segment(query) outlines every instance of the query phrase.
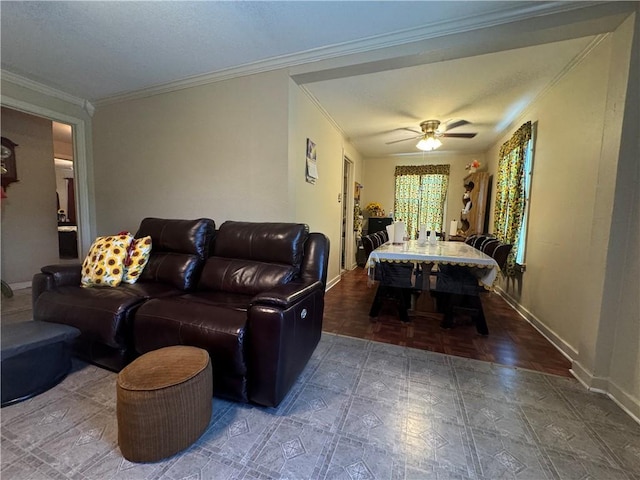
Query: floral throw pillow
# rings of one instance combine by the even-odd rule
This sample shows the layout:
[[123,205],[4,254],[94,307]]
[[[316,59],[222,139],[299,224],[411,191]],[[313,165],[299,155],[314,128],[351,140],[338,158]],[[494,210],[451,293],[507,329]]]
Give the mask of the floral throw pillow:
[[150,235],[142,238],[134,239],[131,244],[128,251],[128,255],[124,263],[124,274],[122,280],[125,283],[132,284],[136,282],[148,262],[152,246],[152,240]]
[[82,266],[82,272],[81,285],[85,287],[96,286],[105,286],[116,287],[121,283],[124,271],[124,264],[128,250],[132,242],[133,238],[130,234],[119,234],[117,235],[99,237],[94,241]]

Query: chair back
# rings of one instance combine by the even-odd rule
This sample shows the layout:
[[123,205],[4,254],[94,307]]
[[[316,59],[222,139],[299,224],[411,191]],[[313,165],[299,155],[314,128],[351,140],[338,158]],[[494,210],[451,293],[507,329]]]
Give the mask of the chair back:
[[378,237],[374,234],[366,235],[361,237],[361,241],[365,252],[365,256],[368,258],[372,251],[376,249],[379,245],[379,241]]
[[465,239],[465,243],[469,245],[473,246],[476,240],[477,236],[477,234],[472,234]]
[[489,238],[491,238],[491,236],[486,234],[481,234],[483,235],[478,235],[475,239],[472,245],[475,248],[481,250],[481,246],[483,242]]
[[490,238],[490,239],[485,240],[481,246],[481,250],[486,254],[490,256],[492,256],[493,253],[496,247],[500,245],[501,243],[500,241],[494,238]]
[[493,252],[492,256],[498,265],[501,271],[503,271],[506,265],[507,259],[512,249],[513,245],[511,244],[502,244],[502,243],[496,247]]
[[385,243],[388,241],[388,235],[385,229],[383,233],[383,231],[379,231],[371,234],[377,238],[377,246],[376,248]]

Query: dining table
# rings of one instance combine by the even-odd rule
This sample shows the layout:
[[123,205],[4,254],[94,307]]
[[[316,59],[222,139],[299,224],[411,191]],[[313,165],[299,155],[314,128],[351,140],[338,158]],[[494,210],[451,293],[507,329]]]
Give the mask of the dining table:
[[395,243],[387,242],[371,252],[366,264],[372,278],[371,274],[376,265],[382,262],[424,264],[431,264],[436,266],[445,265],[453,265],[469,267],[481,286],[488,290],[493,290],[500,269],[494,258],[475,248],[463,242],[452,241],[420,242],[416,239],[401,243]]
[[[371,252],[366,264],[370,281],[377,279],[392,286],[399,286],[398,279],[376,275],[376,267],[380,268],[380,264],[406,264],[415,266],[410,288],[417,290],[429,290],[438,295],[443,305],[444,320],[441,325],[446,328],[453,326],[453,309],[461,297],[472,297],[473,303],[479,310],[479,318],[476,325],[479,333],[486,335],[488,331],[478,296],[481,291],[492,291],[497,280],[500,269],[494,258],[464,242],[439,240],[434,242],[422,242],[415,239],[400,243],[387,242]],[[406,279],[401,279],[403,288],[407,288]]]

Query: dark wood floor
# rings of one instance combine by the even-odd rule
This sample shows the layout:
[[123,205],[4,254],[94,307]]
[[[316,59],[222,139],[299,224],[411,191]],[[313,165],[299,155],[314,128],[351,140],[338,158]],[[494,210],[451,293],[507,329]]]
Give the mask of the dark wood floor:
[[436,313],[430,296],[427,291],[419,297],[417,310],[424,312],[419,316],[410,316],[411,322],[400,322],[394,302],[386,302],[378,318],[370,318],[368,314],[376,289],[376,284],[369,286],[366,271],[359,267],[343,274],[342,280],[328,291],[325,297],[324,331],[342,335],[367,339],[517,367],[558,375],[570,377],[570,362],[546,339],[514,310],[497,293],[488,293],[481,296],[489,333],[488,337],[479,335],[469,317],[459,316],[453,329],[440,329],[441,314]]

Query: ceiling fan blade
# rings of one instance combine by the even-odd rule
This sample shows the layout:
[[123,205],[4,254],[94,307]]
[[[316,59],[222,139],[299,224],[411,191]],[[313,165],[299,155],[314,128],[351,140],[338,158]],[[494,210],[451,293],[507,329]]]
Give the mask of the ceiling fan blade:
[[465,120],[459,120],[457,121],[450,123],[452,124],[447,124],[445,125],[446,131],[471,123]]
[[439,136],[453,138],[473,138],[478,134],[476,133],[444,133]]
[[389,145],[406,141],[413,140],[418,139],[416,138],[420,138],[425,134],[421,134],[413,137],[409,137],[404,139],[387,142],[384,144]]

